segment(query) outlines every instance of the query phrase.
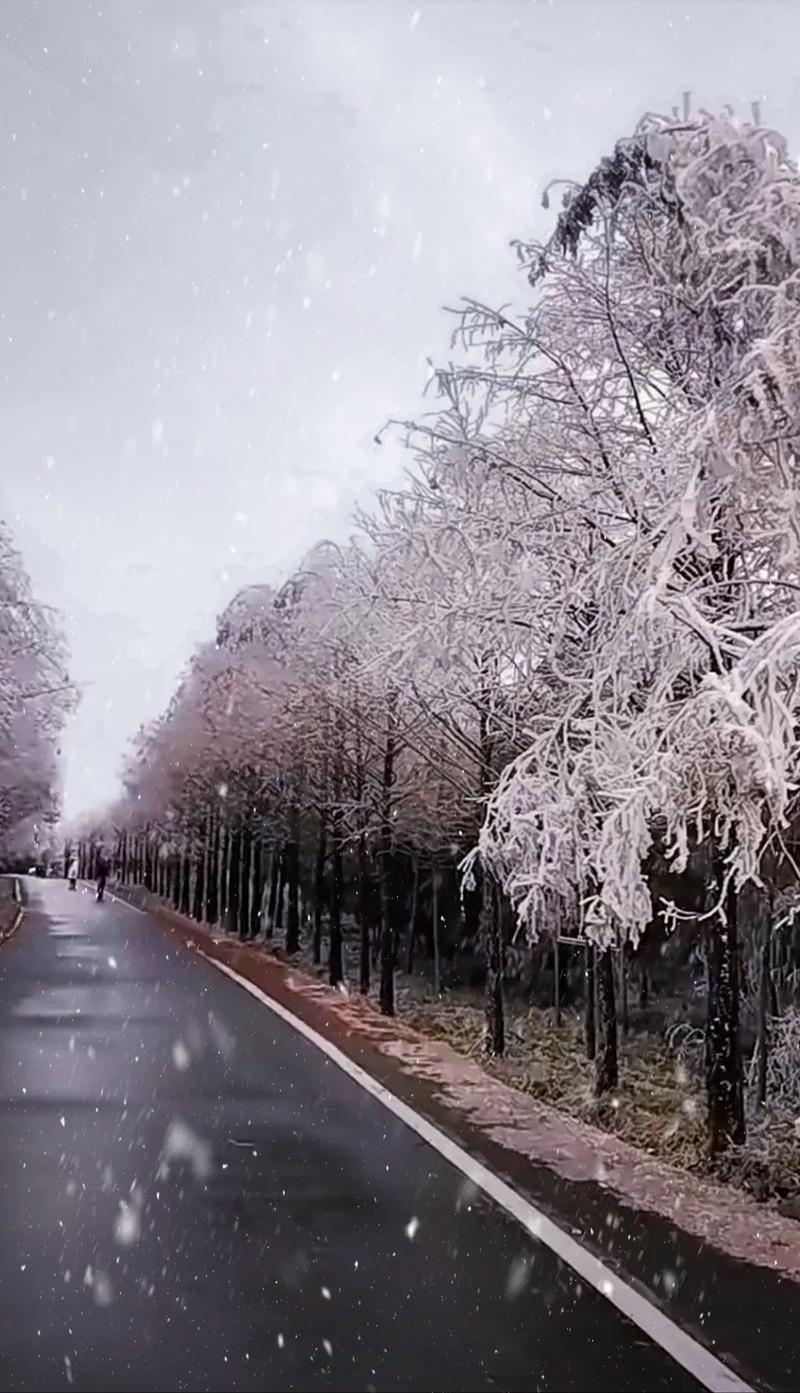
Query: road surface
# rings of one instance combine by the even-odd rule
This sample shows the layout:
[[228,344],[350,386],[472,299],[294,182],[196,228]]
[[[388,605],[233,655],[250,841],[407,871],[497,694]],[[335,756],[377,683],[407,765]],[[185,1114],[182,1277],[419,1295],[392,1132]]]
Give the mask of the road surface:
[[471,1192],[463,1177],[296,1032],[145,915],[116,902],[97,905],[88,891],[70,893],[62,882],[28,882],[29,903],[21,929],[0,951],[0,1215],[0,1385],[7,1389],[242,1389],[690,1389],[696,1385],[666,1355],[487,1200]]

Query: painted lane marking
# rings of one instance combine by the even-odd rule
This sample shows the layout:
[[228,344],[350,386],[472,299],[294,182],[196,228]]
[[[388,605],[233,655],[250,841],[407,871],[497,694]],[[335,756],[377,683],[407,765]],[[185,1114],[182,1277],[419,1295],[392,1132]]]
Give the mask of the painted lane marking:
[[540,1241],[624,1315],[710,1393],[754,1393],[749,1385],[639,1292],[635,1290],[530,1202],[390,1091],[306,1023],[224,963],[195,948],[195,953],[236,983],[313,1044],[355,1082],[377,1100],[514,1218],[529,1235]]

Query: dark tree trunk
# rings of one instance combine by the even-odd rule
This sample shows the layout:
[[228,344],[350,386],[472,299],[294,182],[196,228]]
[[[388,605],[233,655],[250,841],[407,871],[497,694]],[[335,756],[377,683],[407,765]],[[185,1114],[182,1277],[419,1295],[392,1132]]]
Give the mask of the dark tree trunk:
[[254,940],[258,937],[261,931],[265,879],[264,874],[264,849],[260,837],[253,840],[252,858],[251,903],[249,931],[249,937]]
[[267,921],[265,933],[268,939],[272,938],[276,917],[279,891],[281,880],[281,868],[283,856],[283,846],[275,848],[273,852],[270,871],[270,885],[267,910]]
[[290,809],[290,827],[286,850],[288,897],[285,949],[288,954],[294,954],[299,950],[300,942],[299,879],[299,808],[295,802]]
[[203,921],[203,910],[205,894],[205,872],[206,868],[204,848],[201,848],[200,853],[196,860],[191,913],[194,920],[199,923]]
[[481,936],[486,966],[485,999],[485,1030],[484,1051],[491,1057],[499,1057],[504,1054],[505,1042],[504,1009],[502,990],[502,941],[499,910],[495,885],[490,874],[483,867],[481,877],[482,894],[481,915]]
[[585,947],[585,975],[584,1028],[586,1055],[588,1060],[594,1060],[596,1055],[596,951],[594,945],[590,943]]
[[171,903],[177,911],[180,907],[181,885],[181,860],[180,856],[174,855],[171,859]]
[[329,917],[330,924],[329,933],[329,982],[333,987],[343,980],[343,967],[341,921],[342,883],[342,860],[340,835],[341,827],[337,816],[334,823],[331,854],[330,898]]
[[357,896],[359,929],[360,933],[359,986],[360,993],[365,996],[369,993],[371,981],[371,952],[372,948],[370,879],[369,864],[366,848],[366,834],[362,831],[359,837],[357,864]]
[[241,833],[238,829],[229,834],[229,850],[225,926],[228,931],[237,932],[239,925],[239,914],[241,879],[241,860],[242,840]]
[[393,1016],[395,1012],[394,989],[394,972],[395,968],[394,949],[394,938],[392,922],[392,869],[390,853],[382,858],[379,871],[380,907],[380,960],[379,1005],[381,1013],[388,1016]]
[[767,1083],[770,1039],[769,1030],[772,942],[772,928],[774,908],[774,889],[771,881],[768,893],[758,892],[761,923],[759,976],[757,1038],[758,1073],[757,1078],[757,1102],[763,1107],[767,1100]]
[[380,889],[380,962],[379,1004],[382,1015],[393,1016],[395,1012],[394,987],[395,961],[395,937],[393,929],[394,892],[392,869],[392,792],[395,780],[397,694],[393,690],[387,697],[387,718],[381,791],[381,821],[379,859]]
[[190,913],[191,901],[191,896],[190,892],[191,886],[191,859],[188,852],[184,851],[181,860],[181,878],[180,911],[188,917]]
[[597,994],[599,1029],[599,1048],[596,1053],[595,1068],[595,1094],[598,1098],[616,1088],[618,1083],[618,1051],[614,972],[614,957],[611,948],[599,953],[597,968]]
[[[405,963],[405,970],[408,976],[413,973],[416,936],[416,925],[419,890],[420,863],[418,856],[413,856],[413,864],[411,901],[407,929]],[[432,864],[431,875],[435,875],[435,860]],[[434,932],[434,946],[436,941],[435,934],[435,925],[431,924]]]
[[228,870],[230,850],[230,833],[225,825],[221,822],[219,832],[218,859],[218,908],[217,922],[224,929],[226,925],[228,902]]
[[322,925],[325,902],[325,871],[327,856],[327,831],[324,816],[320,815],[320,820],[315,864],[314,881],[313,929],[312,948],[312,955],[314,964],[320,964],[322,955]]
[[[505,1048],[505,1029],[502,987],[503,965],[503,950],[498,898],[494,882],[487,867],[483,864],[480,868],[480,904],[479,929],[486,967],[485,996],[485,1031],[484,1050],[488,1056],[502,1056]],[[479,739],[480,762],[479,767],[480,794],[484,806],[491,790],[494,741],[490,728],[489,715],[491,708],[491,664],[482,660],[483,683],[480,700]]]
[[[435,859],[431,867],[431,909],[434,979],[434,991],[437,997],[441,995],[442,987],[439,910],[439,871]],[[414,918],[412,913],[410,928],[410,936],[413,937]],[[415,893],[414,901],[416,905],[416,893]]]
[[208,864],[207,875],[206,918],[209,924],[214,925],[218,922],[219,904],[219,825],[216,817],[212,815],[210,826],[209,843],[207,851]]
[[287,840],[283,846],[279,870],[278,888],[275,912],[274,925],[275,933],[278,934],[283,930],[286,882],[288,878],[289,844]]
[[[710,1154],[713,1162],[730,1144],[741,1144],[745,1138],[742,1067],[738,1033],[739,1011],[738,894],[731,878],[726,891],[724,904],[726,923],[720,918],[710,919],[707,930],[708,1014],[706,1037],[706,1078],[707,1082]],[[715,898],[719,895],[724,875],[721,858],[715,858],[715,873],[713,877],[713,893]]]
[[332,782],[332,800],[330,876],[329,927],[329,954],[328,963],[330,984],[335,987],[344,979],[341,921],[343,878],[342,856],[343,826],[341,803],[343,781],[344,731],[340,718],[335,726],[335,753]]
[[623,944],[619,952],[620,996],[620,1024],[623,1037],[627,1037],[629,1030],[628,985],[628,963],[629,957],[627,945]]
[[245,824],[242,831],[238,910],[238,919],[235,927],[240,939],[245,940],[249,937],[250,929],[250,905],[251,889],[252,849],[253,841],[250,826]]

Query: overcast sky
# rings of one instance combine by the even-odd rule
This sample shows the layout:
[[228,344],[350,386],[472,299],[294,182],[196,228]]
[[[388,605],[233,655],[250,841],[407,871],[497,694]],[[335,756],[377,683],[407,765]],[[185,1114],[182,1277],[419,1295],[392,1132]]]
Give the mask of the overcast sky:
[[668,110],[686,87],[707,108],[730,102],[747,116],[753,97],[800,149],[800,3],[658,0],[333,0],[244,5],[233,0],[2,0],[0,7],[0,308],[1,514],[11,521],[40,596],[63,609],[83,700],[66,741],[66,810],[70,815],[113,796],[125,740],[167,702],[178,670],[221,608],[243,583],[280,578],[317,537],[345,534],[353,505],[399,468],[398,455],[371,443],[384,418],[418,408],[428,356],[446,356],[448,327],[440,307],[466,293],[503,301],[525,293],[507,242],[547,229],[540,188],[553,175],[581,176],[646,109]]

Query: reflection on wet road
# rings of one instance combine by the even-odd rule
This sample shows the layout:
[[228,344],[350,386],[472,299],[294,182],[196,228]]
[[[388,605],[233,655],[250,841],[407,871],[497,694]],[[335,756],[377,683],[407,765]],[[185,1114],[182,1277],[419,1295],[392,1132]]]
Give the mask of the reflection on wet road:
[[382,1389],[689,1388],[687,1377],[545,1250],[527,1239],[512,1221],[470,1191],[465,1179],[283,1022],[178,944],[154,921],[114,901],[98,906],[89,893],[70,894],[62,882],[29,883],[30,902],[20,932],[0,953],[0,1196],[4,1235],[0,1253],[0,1383],[8,1389]]

